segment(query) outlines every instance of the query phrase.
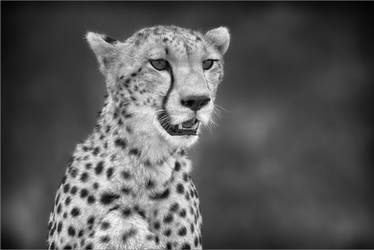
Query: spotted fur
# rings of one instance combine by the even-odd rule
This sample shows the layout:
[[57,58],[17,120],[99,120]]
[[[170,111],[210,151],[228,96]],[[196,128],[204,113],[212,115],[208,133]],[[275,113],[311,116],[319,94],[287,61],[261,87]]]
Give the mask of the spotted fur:
[[[105,76],[108,93],[96,126],[90,136],[83,142],[77,145],[58,190],[48,224],[49,233],[48,242],[49,249],[159,249],[163,248],[176,249],[202,248],[201,228],[202,224],[198,194],[190,175],[191,167],[184,151],[197,140],[197,135],[172,136],[161,126],[160,113],[167,115],[169,124],[177,124],[187,120],[194,116],[204,124],[208,123],[213,110],[216,91],[223,75],[223,64],[222,57],[228,48],[229,36],[227,29],[223,27],[211,30],[205,34],[173,26],[157,26],[140,30],[125,41],[121,42],[107,36],[93,33],[87,33],[87,39],[99,62],[101,72]],[[211,102],[197,111],[193,111],[181,105],[181,98],[192,95],[208,95]],[[158,71],[150,65],[149,60],[163,58],[168,61],[170,67],[164,71]],[[203,71],[202,60],[215,59],[212,69]]]

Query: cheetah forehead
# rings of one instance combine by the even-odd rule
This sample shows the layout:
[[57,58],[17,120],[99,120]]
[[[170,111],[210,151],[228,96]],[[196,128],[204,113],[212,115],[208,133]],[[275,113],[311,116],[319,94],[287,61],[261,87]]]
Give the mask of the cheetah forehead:
[[147,27],[140,30],[137,32],[145,32],[152,33],[156,35],[168,35],[183,36],[191,38],[196,38],[196,36],[202,36],[202,33],[199,33],[201,32],[190,29],[176,26],[170,25],[171,26],[166,26],[158,25],[160,26]]
[[202,33],[190,29],[173,26],[153,26],[155,27],[150,27],[142,29],[138,31],[133,35],[133,39],[135,39],[135,42],[139,40],[139,42],[142,40],[147,40],[147,38],[154,38],[148,40],[152,41],[154,39],[162,39],[163,42],[167,42],[167,41],[178,44],[181,43],[192,43],[198,41],[198,42],[203,41],[203,37]]
[[200,53],[203,51],[207,52],[209,46],[214,47],[205,41],[204,36],[201,32],[175,26],[155,26],[142,29],[138,31],[126,41],[132,44],[142,52],[141,48],[142,49],[162,47],[169,48],[171,53],[184,54]]

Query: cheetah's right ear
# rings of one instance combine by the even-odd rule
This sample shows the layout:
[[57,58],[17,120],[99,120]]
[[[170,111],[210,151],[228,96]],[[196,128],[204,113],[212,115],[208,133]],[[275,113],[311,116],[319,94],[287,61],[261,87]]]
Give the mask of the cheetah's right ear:
[[118,54],[118,44],[121,43],[117,40],[105,35],[92,32],[88,32],[86,35],[86,39],[88,42],[91,48],[94,52],[100,65],[100,69],[104,74],[107,69],[108,69],[115,59]]

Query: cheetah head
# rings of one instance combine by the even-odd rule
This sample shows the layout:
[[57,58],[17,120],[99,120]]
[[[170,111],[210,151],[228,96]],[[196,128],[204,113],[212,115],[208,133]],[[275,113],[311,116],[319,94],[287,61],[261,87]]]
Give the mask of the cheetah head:
[[187,147],[191,145],[197,140],[201,125],[207,125],[210,121],[214,106],[217,88],[223,77],[223,56],[229,47],[230,37],[227,28],[221,27],[210,30],[205,34],[174,26],[156,26],[140,30],[124,41],[115,40],[105,35],[89,32],[86,36],[90,46],[95,53],[99,62],[101,71],[105,76],[109,95],[112,100],[119,115],[117,119],[122,119],[131,123],[138,134],[147,134],[158,135],[172,145],[178,147]]

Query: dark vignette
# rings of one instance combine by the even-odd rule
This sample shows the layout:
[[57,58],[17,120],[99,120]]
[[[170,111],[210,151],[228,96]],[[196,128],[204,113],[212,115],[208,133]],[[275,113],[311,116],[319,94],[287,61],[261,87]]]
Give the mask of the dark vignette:
[[1,68],[2,139],[1,146],[2,248],[45,248],[48,214],[52,206],[54,193],[65,169],[65,165],[76,143],[90,133],[103,100],[104,86],[94,57],[83,40],[84,33],[89,30],[107,33],[118,38],[124,38],[141,27],[158,24],[173,24],[203,30],[226,24],[232,32],[232,44],[226,59],[226,78],[219,92],[218,103],[229,111],[223,111],[216,130],[205,131],[200,143],[190,152],[195,168],[195,177],[201,198],[204,221],[204,247],[210,248],[373,248],[373,177],[373,69],[373,3],[319,3],[183,2],[139,3],[111,2],[1,2],[2,14]]

